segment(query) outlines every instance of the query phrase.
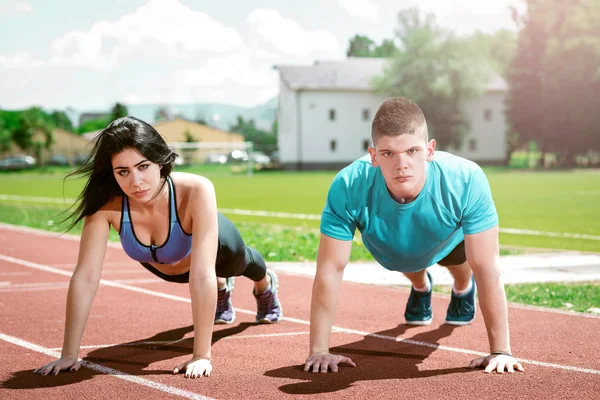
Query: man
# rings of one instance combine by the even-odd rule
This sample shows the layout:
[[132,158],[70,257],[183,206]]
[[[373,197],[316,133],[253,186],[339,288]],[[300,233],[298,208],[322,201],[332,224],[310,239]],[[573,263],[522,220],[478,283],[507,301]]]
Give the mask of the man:
[[488,182],[481,168],[468,160],[443,152],[435,153],[435,140],[429,140],[425,117],[418,106],[407,98],[397,97],[385,101],[380,107],[372,123],[373,148],[369,148],[369,155],[356,161],[338,173],[331,186],[322,215],[320,244],[317,261],[317,271],[313,287],[311,310],[310,351],[303,370],[317,372],[338,371],[338,363],[356,366],[350,358],[329,353],[329,340],[343,271],[348,262],[355,230],[359,229],[365,246],[379,263],[387,269],[400,271],[411,281],[412,286],[404,316],[408,325],[429,325],[432,320],[431,295],[433,282],[426,268],[436,263],[446,266],[454,278],[452,294],[446,317],[446,324],[467,325],[475,318],[476,284],[490,344],[490,355],[472,361],[470,367],[485,367],[485,372],[524,371],[523,367],[512,357],[510,348],[506,296],[500,279],[498,233],[498,218]]

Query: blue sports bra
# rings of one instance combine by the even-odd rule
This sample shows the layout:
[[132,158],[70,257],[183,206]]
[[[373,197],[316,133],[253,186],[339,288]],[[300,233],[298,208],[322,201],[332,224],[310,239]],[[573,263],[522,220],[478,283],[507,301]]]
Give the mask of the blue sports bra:
[[183,230],[177,213],[175,191],[171,178],[167,176],[167,181],[169,185],[169,216],[170,220],[168,236],[164,244],[160,246],[151,245],[147,246],[139,242],[135,234],[130,215],[128,197],[123,194],[121,222],[119,235],[122,246],[126,254],[133,259],[139,262],[152,262],[162,264],[171,264],[180,261],[189,255],[191,251],[192,241],[192,235],[187,233]]

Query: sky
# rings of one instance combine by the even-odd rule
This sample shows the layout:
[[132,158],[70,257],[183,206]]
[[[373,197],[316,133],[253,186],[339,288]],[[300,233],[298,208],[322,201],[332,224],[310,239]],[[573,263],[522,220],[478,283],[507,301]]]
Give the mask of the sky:
[[315,0],[290,1],[272,0],[110,0],[96,1],[66,0],[0,0],[0,109],[21,109],[36,105],[47,109],[106,110],[117,101],[127,104],[150,104],[224,103],[245,106],[259,105],[278,95],[279,77],[274,65],[309,65],[316,60],[344,59],[349,39],[357,34],[365,35],[379,43],[386,38],[392,38],[397,27],[397,14],[401,9],[417,7],[423,12],[435,14],[438,24],[459,34],[467,34],[477,31],[490,33],[503,28],[516,30],[508,7],[515,6],[522,11],[524,0],[463,0],[459,2],[444,0]]

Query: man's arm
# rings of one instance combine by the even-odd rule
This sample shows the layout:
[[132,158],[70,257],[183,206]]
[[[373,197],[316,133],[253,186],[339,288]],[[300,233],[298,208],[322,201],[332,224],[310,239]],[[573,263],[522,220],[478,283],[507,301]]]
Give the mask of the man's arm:
[[350,358],[329,354],[329,347],[330,335],[335,315],[340,285],[343,277],[343,272],[349,260],[352,245],[352,241],[345,241],[334,239],[321,233],[320,243],[317,260],[317,267],[312,294],[310,324],[310,354],[306,362],[304,370],[309,371],[326,373],[330,367],[333,372],[338,372],[338,363],[344,363],[355,366]]
[[523,372],[523,367],[511,355],[506,295],[501,279],[499,260],[498,227],[496,226],[480,233],[465,235],[465,248],[467,260],[473,272],[478,289],[479,301],[486,327],[490,346],[490,353],[501,353],[501,355],[493,355],[472,361],[471,366],[476,367],[482,365],[486,368],[485,372],[490,372],[495,369],[501,373],[505,368],[509,372],[513,372],[515,368]]

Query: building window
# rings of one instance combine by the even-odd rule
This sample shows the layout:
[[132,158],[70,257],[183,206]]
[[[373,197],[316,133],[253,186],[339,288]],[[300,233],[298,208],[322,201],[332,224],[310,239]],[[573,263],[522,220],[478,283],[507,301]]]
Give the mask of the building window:
[[370,118],[370,110],[368,109],[363,109],[362,114],[363,119],[364,121],[368,121]]
[[330,109],[329,112],[329,119],[333,121],[334,119],[335,121],[336,115],[336,110],[334,109]]
[[337,143],[335,139],[330,141],[330,150],[331,152],[335,152],[336,151]]
[[473,138],[471,138],[470,140],[469,138],[468,145],[469,151],[476,151],[477,149],[477,140]]
[[363,140],[363,149],[364,151],[368,151],[368,149],[370,145],[370,140]]
[[492,119],[492,110],[490,109],[485,109],[484,112],[484,119],[487,121],[491,121]]

